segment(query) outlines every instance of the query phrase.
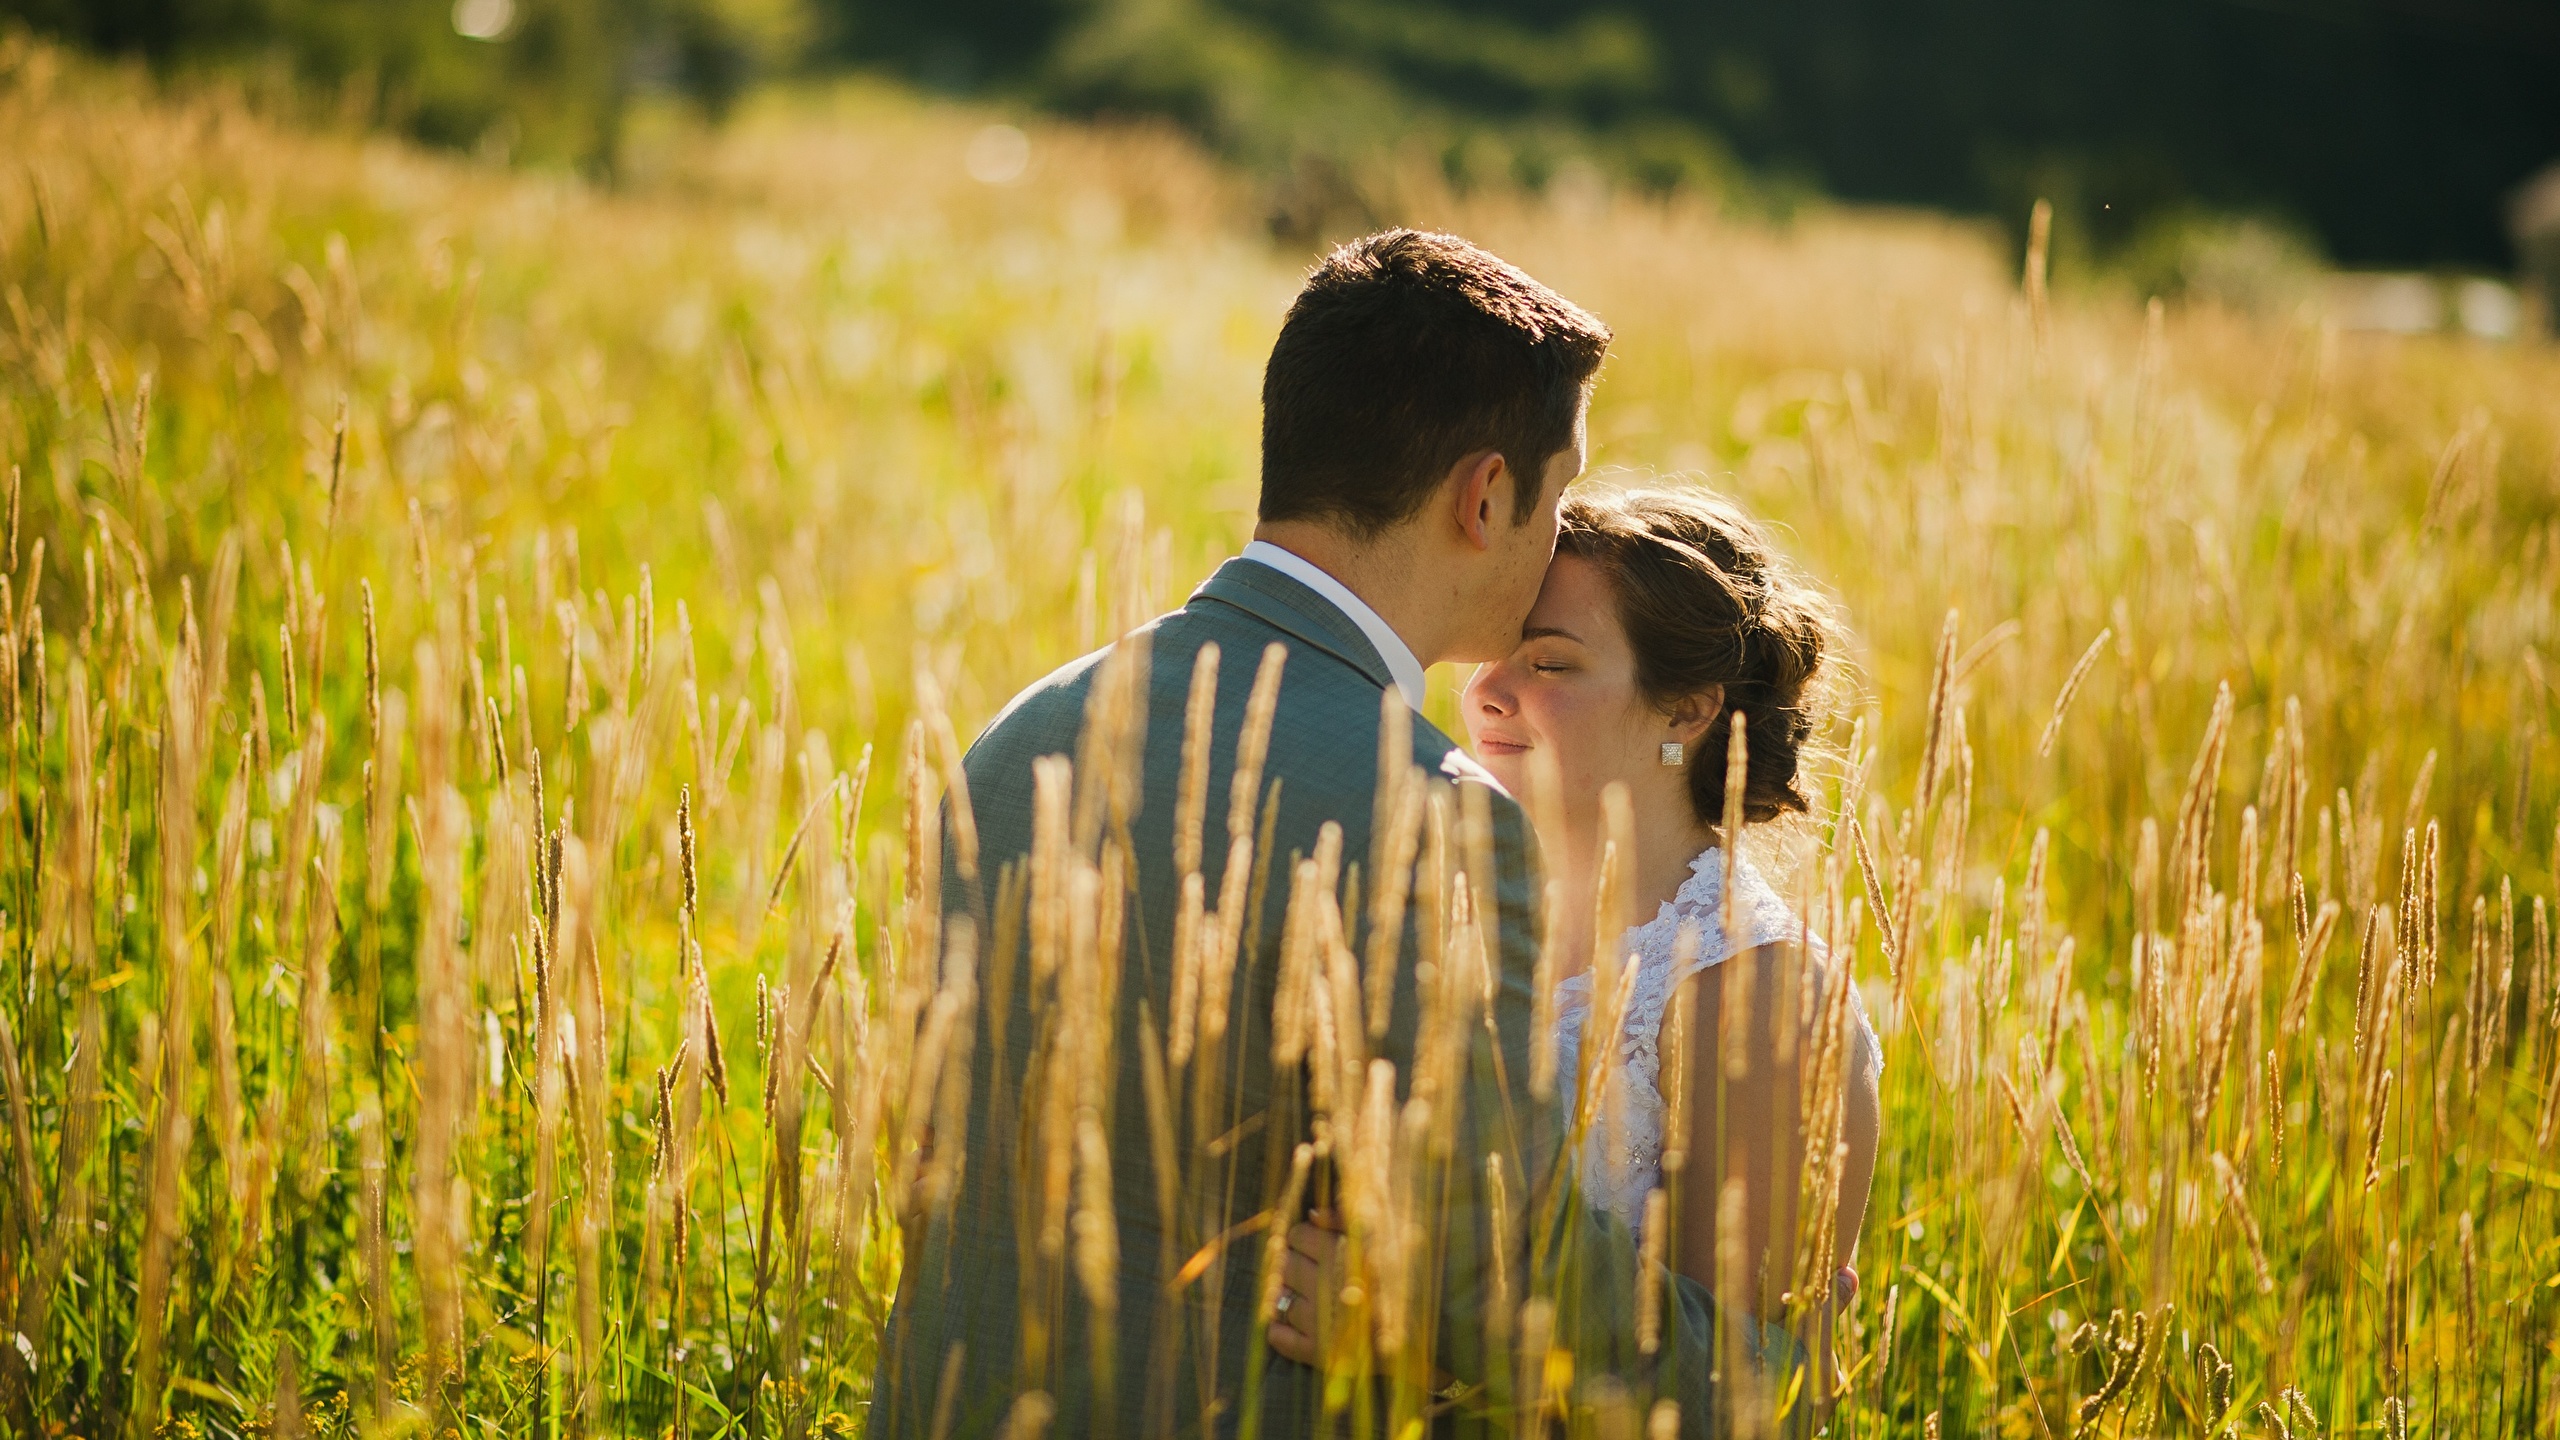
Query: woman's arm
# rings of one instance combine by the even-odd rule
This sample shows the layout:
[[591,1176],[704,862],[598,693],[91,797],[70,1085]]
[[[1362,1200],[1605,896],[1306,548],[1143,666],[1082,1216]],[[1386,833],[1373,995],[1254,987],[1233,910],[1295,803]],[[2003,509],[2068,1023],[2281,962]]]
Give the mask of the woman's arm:
[[[1807,1147],[1802,1110],[1802,1067],[1813,1037],[1802,1032],[1796,984],[1811,981],[1785,946],[1766,946],[1730,958],[1698,975],[1688,1065],[1691,1155],[1681,1181],[1673,1244],[1678,1272],[1708,1286],[1721,1302],[1765,1321],[1783,1317],[1793,1274]],[[1881,1134],[1877,1057],[1864,1024],[1854,1024],[1845,1068],[1841,1140],[1846,1147],[1834,1233],[1837,1264],[1851,1263],[1863,1222]],[[1807,1277],[1816,1309],[1808,1341],[1829,1381],[1831,1276]],[[1781,1047],[1779,1025],[1797,1032]]]
[[[1834,1251],[1841,1266],[1854,1266],[1879,1152],[1881,1129],[1880,1075],[1882,1054],[1872,1029],[1860,1018],[1851,1037],[1841,1140],[1846,1150],[1841,1176]],[[1836,1306],[1824,1308],[1816,1343],[1825,1398],[1837,1387],[1832,1334]]]
[[[1804,1151],[1799,1113],[1801,1044],[1788,1046],[1783,1060],[1775,1043],[1787,962],[1783,947],[1767,946],[1730,957],[1695,976],[1695,1018],[1690,1028],[1688,1064],[1690,1153],[1680,1181],[1674,1245],[1677,1271],[1709,1287],[1720,1302],[1764,1320],[1779,1317],[1791,1281],[1792,1247],[1780,1238],[1794,1235]],[[1795,1007],[1787,1006],[1786,1024],[1795,1025]]]

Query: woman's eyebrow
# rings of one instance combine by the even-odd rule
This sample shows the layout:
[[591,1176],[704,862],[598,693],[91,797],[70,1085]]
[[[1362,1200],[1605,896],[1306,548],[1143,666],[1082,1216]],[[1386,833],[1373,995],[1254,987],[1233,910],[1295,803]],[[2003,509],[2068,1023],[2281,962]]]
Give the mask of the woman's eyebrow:
[[1556,627],[1540,627],[1532,626],[1523,628],[1521,640],[1526,641],[1552,637],[1564,638],[1578,644],[1583,643],[1579,636],[1568,630]]

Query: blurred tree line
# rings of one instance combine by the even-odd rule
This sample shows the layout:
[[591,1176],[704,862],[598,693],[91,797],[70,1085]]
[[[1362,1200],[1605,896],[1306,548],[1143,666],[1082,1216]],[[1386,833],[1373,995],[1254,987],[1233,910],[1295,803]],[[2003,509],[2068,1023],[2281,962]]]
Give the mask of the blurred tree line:
[[264,91],[328,108],[344,119],[396,128],[428,142],[610,174],[631,99],[650,90],[687,95],[717,119],[756,77],[809,63],[819,31],[806,0],[0,0],[0,18],[112,53],[141,55],[163,70],[218,67]]
[[1982,212],[2021,227],[2035,197],[2050,197],[2075,243],[2119,255],[2200,213],[2254,215],[2353,264],[2506,266],[2512,255],[2506,209],[2518,185],[2560,157],[2560,5],[2550,0],[936,0],[837,0],[849,53],[887,60],[937,84],[1018,87],[1074,109],[1163,112],[1254,158],[1327,159],[1383,134],[1439,135],[1456,178],[1481,170],[1488,133],[1534,183],[1559,151],[1576,151],[1637,184],[1745,173],[1778,199],[1795,190]]
[[1276,226],[1323,228],[1359,211],[1392,164],[1436,164],[1456,183],[1530,183],[1592,173],[1644,188],[1707,185],[1769,205],[1809,192],[1988,213],[2018,224],[2036,196],[2052,197],[2067,239],[2100,254],[2139,253],[2147,237],[2196,214],[2251,215],[2353,264],[2506,266],[2513,257],[2506,210],[2518,185],[2560,156],[2560,5],[2548,0],[1385,0],[0,0],[0,16],[174,64],[212,56],[283,69],[379,119],[434,140],[610,169],[625,104],[648,89],[689,94],[716,116],[758,75],[859,66],[891,69],[936,89],[989,93],[1076,113],[1167,116],[1273,178]]

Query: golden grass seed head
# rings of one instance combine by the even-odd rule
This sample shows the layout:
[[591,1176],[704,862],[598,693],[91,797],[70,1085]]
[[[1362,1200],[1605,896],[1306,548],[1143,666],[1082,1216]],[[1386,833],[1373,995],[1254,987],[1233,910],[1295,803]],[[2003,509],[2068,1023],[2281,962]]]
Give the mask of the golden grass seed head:
[[2204,1389],[2204,1419],[2208,1432],[2218,1429],[2231,1407],[2235,1368],[2209,1340],[2199,1345],[2196,1355],[2199,1377]]
[[2036,752],[2039,758],[2049,757],[2060,735],[2066,714],[2079,689],[2114,634],[2113,628],[2102,628],[2067,674],[2053,704],[2050,718],[2037,743]]
[[1303,1060],[1310,1042],[1310,1010],[1314,985],[1319,869],[1316,859],[1305,856],[1295,864],[1284,920],[1278,975],[1274,990],[1272,1033],[1272,1063],[1285,1069],[1296,1066]]
[[1173,937],[1173,963],[1174,971],[1167,1059],[1174,1070],[1181,1070],[1189,1064],[1198,1022],[1206,932],[1215,922],[1205,913],[1205,881],[1196,867],[1183,874]]
[[1231,781],[1227,818],[1230,838],[1251,838],[1272,725],[1276,716],[1282,674],[1287,658],[1287,647],[1274,641],[1262,652],[1237,742],[1237,755]]
[[1638,1307],[1636,1329],[1639,1354],[1654,1355],[1660,1347],[1662,1322],[1662,1292],[1668,1276],[1662,1275],[1669,1218],[1666,1192],[1659,1186],[1649,1189],[1644,1200],[1642,1235],[1636,1280]]
[[1218,646],[1210,641],[1195,653],[1186,704],[1176,811],[1174,861],[1176,875],[1187,876],[1202,869],[1204,832],[1220,652]]
[[1000,1440],[1042,1440],[1055,1418],[1058,1406],[1046,1391],[1032,1390],[1019,1394],[1008,1409],[999,1431]]
[[1245,921],[1247,888],[1254,865],[1254,843],[1249,835],[1231,835],[1226,864],[1222,873],[1218,908],[1203,927],[1207,951],[1201,967],[1200,991],[1199,1046],[1212,1052],[1222,1045],[1228,1029],[1233,982]]
[[682,918],[690,925],[698,914],[699,886],[697,864],[697,842],[692,811],[692,791],[690,784],[680,786],[677,816],[677,826],[680,851],[681,907]]
[[1541,1101],[1553,1099],[1560,1060],[1556,1032],[1557,988],[1565,959],[1567,918],[1564,881],[1552,875],[1544,883],[1541,910],[1543,926],[1532,974],[1532,1011],[1530,1045],[1530,1094]]
[[1112,1205],[1111,1157],[1099,1114],[1089,1108],[1078,1110],[1075,1119],[1076,1174],[1076,1210],[1071,1222],[1074,1236],[1074,1265],[1088,1305],[1105,1314],[1118,1310],[1119,1249],[1117,1224]]
[[[1396,979],[1402,957],[1402,942],[1426,807],[1427,781],[1408,763],[1396,760],[1397,769],[1381,777],[1379,805],[1386,807],[1373,834],[1373,866],[1367,919],[1368,941],[1364,975],[1367,1032],[1372,1041],[1385,1038],[1391,1021]],[[1398,709],[1395,722],[1400,731],[1408,729]],[[1409,753],[1410,737],[1407,733],[1402,751]]]
[[2382,1149],[2386,1131],[2387,1106],[2396,1072],[2386,1065],[2380,1072],[2367,1100],[2368,1115],[2362,1188],[2369,1192],[2380,1178]]

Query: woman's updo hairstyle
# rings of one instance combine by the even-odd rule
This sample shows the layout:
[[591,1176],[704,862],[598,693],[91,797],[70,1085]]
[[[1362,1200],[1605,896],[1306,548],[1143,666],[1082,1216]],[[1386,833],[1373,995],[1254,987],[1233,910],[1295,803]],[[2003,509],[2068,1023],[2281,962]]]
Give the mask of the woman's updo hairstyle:
[[1702,489],[1574,493],[1561,506],[1557,550],[1592,563],[1609,579],[1635,657],[1637,684],[1647,699],[1666,710],[1711,685],[1723,685],[1724,703],[1686,765],[1695,815],[1710,825],[1722,823],[1732,715],[1744,714],[1748,768],[1742,800],[1746,824],[1809,810],[1805,755],[1827,715],[1840,636],[1828,599],[1793,570],[1738,507]]

